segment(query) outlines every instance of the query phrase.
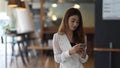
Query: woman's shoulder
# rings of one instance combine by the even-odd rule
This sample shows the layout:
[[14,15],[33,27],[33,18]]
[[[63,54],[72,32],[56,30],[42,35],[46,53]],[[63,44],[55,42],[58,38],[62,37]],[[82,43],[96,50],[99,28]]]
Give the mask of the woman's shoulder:
[[53,38],[54,39],[61,40],[65,39],[65,34],[54,33]]
[[63,36],[66,34],[54,33],[54,36],[60,36],[58,37]]

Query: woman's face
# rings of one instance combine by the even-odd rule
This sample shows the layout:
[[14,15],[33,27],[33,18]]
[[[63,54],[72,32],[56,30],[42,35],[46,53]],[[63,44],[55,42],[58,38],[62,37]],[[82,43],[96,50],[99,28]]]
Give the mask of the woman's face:
[[76,15],[72,15],[74,16],[70,16],[68,20],[68,23],[69,29],[73,31],[76,30],[76,29],[79,25],[79,17]]

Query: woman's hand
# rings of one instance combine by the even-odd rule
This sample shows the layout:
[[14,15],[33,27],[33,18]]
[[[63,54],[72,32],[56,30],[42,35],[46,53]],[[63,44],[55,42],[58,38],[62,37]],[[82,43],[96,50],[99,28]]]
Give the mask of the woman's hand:
[[72,47],[69,51],[70,56],[71,55],[77,53],[83,58],[87,57],[86,56],[86,49],[82,46],[80,44],[76,44],[76,45]]
[[72,47],[69,51],[70,56],[71,55],[77,53],[81,51],[81,47],[80,44],[76,44],[76,45]]
[[87,53],[86,54],[86,49],[85,48],[81,48],[79,52],[76,52],[83,58],[85,58]]

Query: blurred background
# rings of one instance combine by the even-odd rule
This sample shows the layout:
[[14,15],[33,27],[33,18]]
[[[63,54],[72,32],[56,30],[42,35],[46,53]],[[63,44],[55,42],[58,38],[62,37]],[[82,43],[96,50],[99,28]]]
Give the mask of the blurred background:
[[64,14],[67,9],[72,7],[77,8],[81,11],[83,19],[83,21],[84,31],[87,37],[87,41],[88,47],[87,52],[90,58],[89,58],[88,62],[84,64],[85,68],[94,68],[94,60],[93,53],[94,41],[94,37],[95,17],[95,0],[0,0],[0,38],[1,36],[0,43],[0,59],[4,61],[2,63],[0,60],[0,67],[7,68],[58,68],[59,66],[60,65],[56,63],[53,58],[54,58],[52,48],[52,38],[54,33],[56,33],[59,26],[61,22],[62,18]]

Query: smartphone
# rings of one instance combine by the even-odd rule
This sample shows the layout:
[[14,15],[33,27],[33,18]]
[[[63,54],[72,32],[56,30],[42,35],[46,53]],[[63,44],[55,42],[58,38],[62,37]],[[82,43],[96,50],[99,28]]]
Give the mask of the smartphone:
[[87,45],[84,43],[78,43],[80,44],[82,48],[87,49]]

